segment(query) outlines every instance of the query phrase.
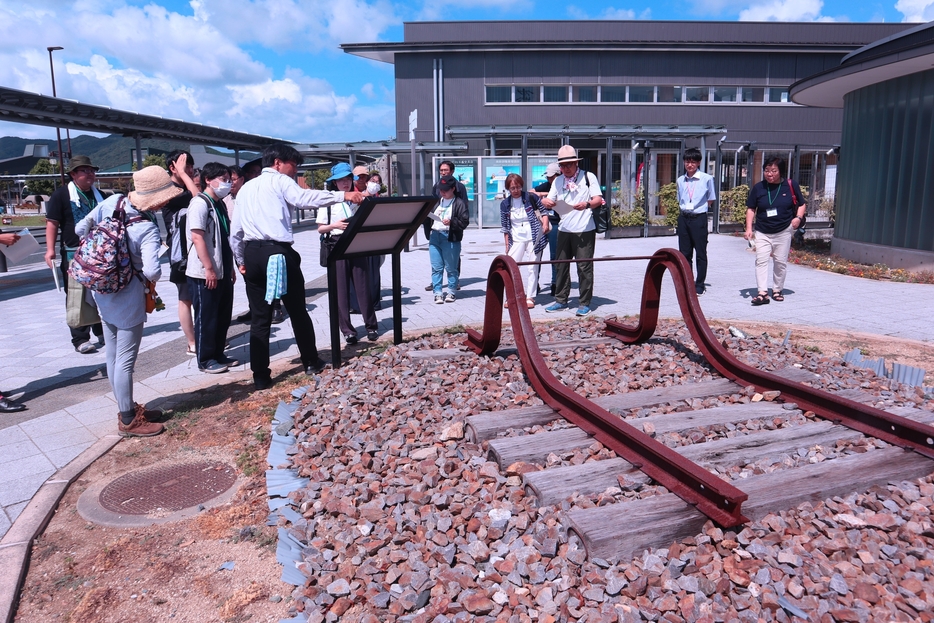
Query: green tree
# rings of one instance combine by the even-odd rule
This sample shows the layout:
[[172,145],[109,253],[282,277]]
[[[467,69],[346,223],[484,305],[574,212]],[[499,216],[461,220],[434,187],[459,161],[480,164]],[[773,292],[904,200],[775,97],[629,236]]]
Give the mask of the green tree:
[[[26,186],[27,190],[23,194],[31,194],[50,195],[54,192],[55,184],[53,180],[49,179],[36,179],[34,180],[29,180]],[[40,159],[29,172],[29,175],[54,174],[59,173],[58,165],[52,165],[48,159]]]
[[[164,169],[167,169],[165,154],[151,154],[144,157],[142,164],[143,168],[150,166],[158,166]],[[132,170],[137,172],[138,167],[136,162],[132,162]]]
[[328,169],[316,169],[307,171],[302,175],[310,188],[321,190],[325,188],[326,180],[330,174]]

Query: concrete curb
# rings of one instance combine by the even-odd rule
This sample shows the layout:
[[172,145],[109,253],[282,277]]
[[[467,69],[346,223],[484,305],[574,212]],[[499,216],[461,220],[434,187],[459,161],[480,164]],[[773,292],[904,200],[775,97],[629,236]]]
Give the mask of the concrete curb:
[[57,509],[58,504],[72,482],[94,462],[112,449],[122,438],[117,435],[108,435],[101,438],[67,465],[51,476],[40,488],[4,536],[0,541],[0,619],[6,623],[11,623],[15,615],[20,591],[27,572],[32,545],[35,538],[41,534]]

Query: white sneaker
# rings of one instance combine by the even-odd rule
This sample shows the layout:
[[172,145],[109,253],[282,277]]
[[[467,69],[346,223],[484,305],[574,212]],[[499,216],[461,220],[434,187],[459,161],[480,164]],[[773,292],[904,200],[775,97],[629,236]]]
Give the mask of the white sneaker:
[[76,351],[82,354],[90,354],[95,353],[97,349],[95,345],[88,341],[80,344],[76,347]]
[[434,303],[437,304],[443,304],[444,302],[444,298],[443,296],[439,294],[434,296]]

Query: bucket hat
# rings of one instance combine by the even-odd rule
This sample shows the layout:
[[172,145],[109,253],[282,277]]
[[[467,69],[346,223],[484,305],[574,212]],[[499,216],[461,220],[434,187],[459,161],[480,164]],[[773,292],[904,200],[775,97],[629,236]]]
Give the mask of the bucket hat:
[[128,193],[131,204],[139,211],[147,211],[163,205],[173,198],[181,194],[184,190],[174,184],[166,170],[158,166],[148,166],[133,174],[134,190]]
[[93,165],[89,157],[85,155],[76,155],[71,158],[67,171],[69,173],[73,172],[76,169],[82,167],[89,167],[98,172],[99,167]]
[[353,175],[353,172],[349,164],[345,163],[338,163],[331,168],[331,174],[326,181],[332,181],[342,179]]

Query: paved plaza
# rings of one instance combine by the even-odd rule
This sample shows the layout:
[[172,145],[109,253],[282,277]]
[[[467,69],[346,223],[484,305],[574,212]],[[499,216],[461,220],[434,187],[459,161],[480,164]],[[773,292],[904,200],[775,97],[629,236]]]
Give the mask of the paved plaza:
[[[91,447],[106,448],[116,441],[116,405],[105,376],[103,349],[90,356],[74,352],[64,320],[64,293],[55,291],[51,275],[45,264],[29,264],[0,275],[0,388],[30,408],[25,412],[0,415],[0,536],[5,535],[45,482]],[[753,308],[748,301],[755,294],[754,257],[741,237],[712,234],[709,245],[710,264],[707,293],[699,299],[706,318],[730,321],[741,327],[743,321],[767,321],[831,328],[933,342],[934,332],[928,313],[934,301],[934,286],[866,280],[789,265],[785,302]],[[486,277],[491,259],[503,251],[502,234],[495,230],[467,230],[462,249],[462,288],[453,304],[436,305],[424,288],[430,281],[429,257],[423,238],[402,256],[403,331],[409,334],[456,325],[479,325],[483,316]],[[167,309],[153,314],[146,326],[135,377],[135,399],[151,406],[170,406],[192,390],[216,384],[251,380],[248,363],[222,375],[200,374],[178,327],[175,288],[167,279],[167,266],[159,290]],[[596,262],[594,304],[596,316],[638,314],[646,261]],[[296,247],[302,255],[308,306],[324,359],[329,359],[329,322],[325,270],[318,265],[318,237],[313,225],[306,221],[296,227]],[[598,239],[596,257],[649,255],[659,248],[678,246],[674,237],[642,239]],[[291,360],[298,356],[288,321],[273,327],[271,354],[274,361]],[[382,267],[383,309],[379,314],[381,340],[392,340],[391,294],[391,261]],[[248,359],[248,326],[235,323],[231,329],[232,357]],[[666,277],[661,304],[661,317],[681,317],[670,278]],[[538,306],[530,312],[534,320],[571,318],[571,312],[545,314],[544,307],[553,300],[546,293],[537,297]],[[236,285],[236,314],[248,308],[242,284]],[[550,282],[550,267],[543,268],[543,282]],[[576,309],[576,289],[572,289],[571,309]],[[354,316],[362,336],[364,332],[359,316]]]

